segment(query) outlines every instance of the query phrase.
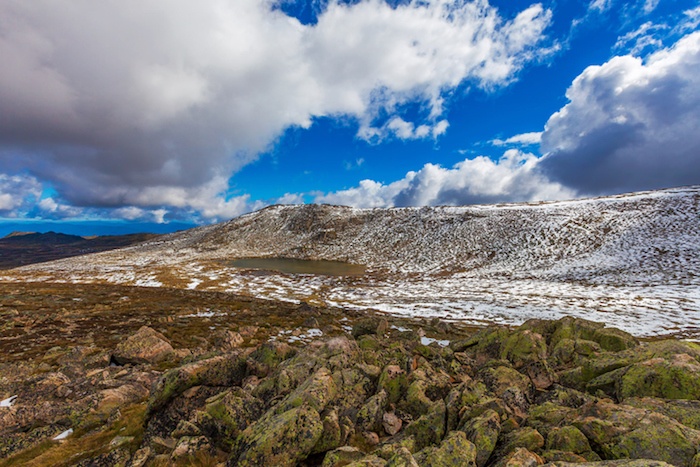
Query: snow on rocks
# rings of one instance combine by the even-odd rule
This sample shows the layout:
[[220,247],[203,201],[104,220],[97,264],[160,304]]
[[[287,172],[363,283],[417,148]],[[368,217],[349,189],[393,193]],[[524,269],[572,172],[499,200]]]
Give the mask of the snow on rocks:
[[[571,201],[455,207],[364,209],[315,205],[270,207],[223,223],[173,234],[141,245],[104,253],[29,266],[2,273],[1,280],[84,282],[102,282],[155,287],[163,286],[221,291],[295,303],[303,302],[356,309],[370,308],[395,314],[456,320],[474,324],[498,323],[519,324],[533,317],[555,319],[567,315],[602,321],[640,336],[676,334],[700,338],[700,186]],[[258,257],[345,261],[368,267],[365,276],[320,276],[245,270],[229,265],[231,258]]]

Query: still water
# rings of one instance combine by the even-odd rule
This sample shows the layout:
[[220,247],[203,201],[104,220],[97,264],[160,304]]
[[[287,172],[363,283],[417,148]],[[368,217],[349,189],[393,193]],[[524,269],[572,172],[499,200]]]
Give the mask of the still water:
[[228,262],[227,264],[234,267],[250,269],[257,269],[294,274],[308,274],[338,276],[357,276],[365,274],[365,266],[337,261],[315,260],[304,260],[284,258],[242,258]]

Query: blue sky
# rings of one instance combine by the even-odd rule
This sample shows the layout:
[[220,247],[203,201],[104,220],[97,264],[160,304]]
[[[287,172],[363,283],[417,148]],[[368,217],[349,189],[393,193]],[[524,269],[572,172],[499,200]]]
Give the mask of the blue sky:
[[419,2],[368,0],[349,2],[309,1],[217,0],[204,4],[189,1],[109,2],[41,1],[0,3],[0,48],[6,64],[0,74],[0,235],[11,230],[54,230],[88,234],[133,231],[165,231],[224,220],[275,203],[317,202],[369,207],[482,203],[563,199],[700,183],[700,6],[697,1],[643,0],[632,2],[613,0],[531,2],[426,0]]

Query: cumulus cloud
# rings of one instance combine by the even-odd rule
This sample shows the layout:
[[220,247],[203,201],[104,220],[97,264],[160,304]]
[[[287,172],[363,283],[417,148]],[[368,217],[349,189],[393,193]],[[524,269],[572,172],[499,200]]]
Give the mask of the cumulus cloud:
[[584,194],[596,194],[657,188],[697,183],[700,179],[700,158],[697,151],[700,146],[700,31],[684,37],[671,47],[651,54],[644,60],[630,55],[615,57],[602,65],[589,67],[576,78],[566,94],[570,102],[548,120],[542,138],[541,149],[547,154],[538,166],[552,179]]
[[[4,57],[0,79],[0,161],[7,170],[26,170],[39,180],[50,182],[64,201],[75,206],[134,207],[150,210],[168,207],[196,210],[204,217],[219,218],[239,214],[248,201],[245,197],[227,199],[225,180],[266,150],[287,127],[310,127],[315,116],[349,116],[359,124],[359,137],[437,138],[448,128],[443,115],[450,92],[463,83],[487,89],[510,83],[525,63],[541,56],[540,44],[552,14],[537,3],[507,21],[485,1],[439,0],[413,1],[393,6],[379,0],[364,0],[347,4],[328,2],[314,24],[305,25],[287,15],[270,0],[211,1],[200,3],[182,0],[127,1],[39,0],[0,3],[0,56]],[[426,111],[419,122],[407,122],[401,111],[409,103],[420,103]]]
[[512,136],[506,139],[507,140],[495,139],[490,141],[492,145],[498,146],[515,145],[526,146],[538,144],[541,142],[541,138],[542,132],[529,132]]
[[0,215],[4,216],[13,217],[28,209],[35,204],[41,195],[42,191],[41,185],[36,178],[26,175],[9,175],[0,173]]
[[314,202],[366,207],[422,206],[429,205],[459,205],[500,202],[546,200],[570,198],[574,196],[574,191],[548,179],[540,173],[537,166],[539,161],[537,156],[514,149],[505,152],[501,158],[496,161],[484,156],[463,160],[450,169],[433,164],[427,164],[419,171],[411,171],[402,179],[388,184],[384,184],[370,180],[363,180],[357,187],[333,193],[318,195]]

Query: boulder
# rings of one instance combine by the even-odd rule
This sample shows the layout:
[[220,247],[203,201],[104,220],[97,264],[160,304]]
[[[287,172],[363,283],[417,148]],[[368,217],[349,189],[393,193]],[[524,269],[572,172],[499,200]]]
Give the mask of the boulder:
[[235,387],[208,399],[204,410],[197,413],[196,419],[203,433],[211,439],[220,440],[223,446],[230,449],[232,443],[240,433],[261,416],[263,407],[262,401],[252,396],[240,388]]
[[432,444],[435,444],[441,440],[445,433],[446,421],[446,407],[443,400],[436,401],[427,413],[408,425],[404,430],[404,435],[413,437],[415,444],[415,449],[419,450]]
[[357,414],[357,425],[360,431],[367,431],[380,432],[382,429],[383,416],[387,405],[388,399],[387,393],[382,390],[381,391],[367,400],[359,410]]
[[343,467],[348,465],[363,458],[365,455],[362,451],[355,447],[347,446],[343,446],[334,450],[327,452],[323,460],[322,467]]
[[608,459],[638,458],[659,460],[680,466],[689,466],[696,453],[696,447],[700,442],[700,432],[687,427],[661,414],[623,405],[600,401],[582,406],[571,423],[582,432],[599,453]]
[[404,447],[400,447],[396,452],[387,462],[384,467],[419,467],[418,463],[409,450]]
[[568,451],[577,454],[581,454],[590,452],[591,448],[587,438],[578,428],[570,425],[559,428],[560,427],[553,427],[549,432],[547,436],[546,449],[551,450]]
[[600,461],[576,463],[564,462],[552,462],[545,464],[545,467],[675,467],[665,462],[651,459],[623,459],[621,460],[616,460]]
[[337,448],[343,444],[346,440],[344,435],[344,431],[337,411],[334,409],[325,411],[322,415],[321,414],[323,430],[321,435],[317,443],[314,447],[311,453],[316,454],[326,452]]
[[402,370],[398,365],[387,365],[383,370],[379,378],[378,385],[378,391],[383,390],[387,393],[388,399],[390,403],[397,403],[405,394],[408,387],[408,381],[404,370]]
[[598,343],[603,350],[614,351],[620,351],[636,347],[638,344],[637,340],[630,334],[615,328],[606,328],[604,323],[598,323],[579,318],[568,317],[564,317],[554,323],[553,331],[549,342],[550,348],[554,348],[563,339],[570,339],[574,340],[579,339],[592,341]]
[[243,431],[237,441],[236,445],[228,464],[242,467],[251,466],[273,465],[281,467],[287,466],[292,467],[309,455],[319,440],[323,432],[323,425],[317,410],[307,406],[302,406],[277,414],[268,413]]
[[241,384],[246,375],[246,361],[239,353],[230,353],[195,362],[167,371],[154,385],[148,405],[149,413],[159,410],[176,396],[189,388],[200,385],[215,386],[232,386]]
[[354,338],[358,338],[365,335],[382,335],[388,330],[388,323],[386,319],[372,317],[362,319],[356,322],[352,327],[351,333]]
[[271,373],[279,364],[295,355],[296,350],[287,344],[276,341],[272,341],[263,344],[256,348],[250,355],[247,362],[249,374],[253,374],[259,377],[264,377]]
[[623,400],[629,397],[657,397],[669,399],[690,399],[695,400],[700,399],[700,363],[688,354],[676,354],[671,359],[655,358],[632,365],[620,378],[616,391],[619,400]]
[[477,450],[473,443],[469,441],[464,433],[460,431],[454,431],[449,433],[438,447],[429,447],[418,453],[415,457],[418,464],[422,466],[431,467],[448,467],[453,466],[476,467],[476,462]]
[[393,412],[385,412],[382,417],[382,426],[386,434],[392,436],[396,434],[401,430],[403,423],[401,419]]
[[497,457],[502,458],[519,448],[524,448],[530,451],[536,451],[543,447],[545,443],[544,437],[535,429],[531,427],[525,427],[523,428],[517,429],[503,437],[502,443],[499,447],[496,452]]
[[640,398],[632,397],[625,399],[625,404],[631,406],[656,412],[676,420],[682,424],[693,429],[700,430],[700,400],[674,400],[646,397]]
[[476,418],[469,419],[460,429],[466,433],[467,439],[474,444],[476,451],[476,456],[475,460],[478,467],[485,466],[495,447],[501,430],[500,417],[498,413],[492,410],[488,410]]
[[545,339],[539,334],[527,329],[516,331],[510,334],[507,339],[503,342],[500,353],[500,358],[510,361],[516,370],[534,362],[541,362],[546,361],[547,355],[547,345]]
[[275,411],[277,413],[285,412],[290,409],[304,405],[312,408],[318,412],[322,412],[328,403],[334,399],[338,391],[338,389],[329,370],[325,368],[320,368],[276,406]]
[[136,333],[117,345],[111,358],[118,364],[122,365],[129,364],[157,363],[169,359],[173,354],[174,350],[171,344],[164,336],[148,326],[142,326]]
[[493,467],[533,467],[544,464],[544,460],[538,455],[524,448],[518,448],[513,451],[493,464]]
[[529,378],[510,367],[502,365],[488,368],[481,371],[480,375],[486,385],[496,396],[501,397],[504,392],[510,387],[514,387],[526,394],[530,394],[532,389],[531,383]]

